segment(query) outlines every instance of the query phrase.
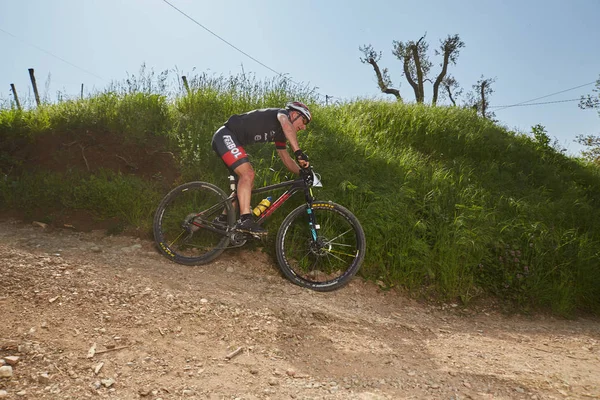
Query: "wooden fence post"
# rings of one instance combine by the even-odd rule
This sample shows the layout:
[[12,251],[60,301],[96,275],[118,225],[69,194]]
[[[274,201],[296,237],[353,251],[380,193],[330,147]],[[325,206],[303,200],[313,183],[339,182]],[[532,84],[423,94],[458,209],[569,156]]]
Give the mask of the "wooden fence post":
[[186,76],[182,76],[182,80],[185,88],[189,96],[190,93],[190,90],[187,80]]
[[36,82],[34,74],[34,70],[35,69],[31,68],[29,69],[29,73],[33,88],[37,105],[40,106],[40,100]]
[[84,88],[84,84],[82,82],[81,87],[81,99],[83,99]]
[[14,84],[10,84],[17,106],[18,109],[21,110],[21,106],[19,101],[16,89]]

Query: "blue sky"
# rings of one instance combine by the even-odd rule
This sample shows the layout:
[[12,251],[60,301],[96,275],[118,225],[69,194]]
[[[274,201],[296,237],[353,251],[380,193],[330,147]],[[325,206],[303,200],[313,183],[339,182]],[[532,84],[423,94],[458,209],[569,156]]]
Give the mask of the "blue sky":
[[[393,41],[417,40],[426,33],[434,63],[433,74],[437,73],[440,59],[432,53],[442,39],[457,32],[465,43],[457,63],[449,69],[466,91],[482,76],[496,79],[491,107],[515,104],[587,84],[583,87],[538,100],[533,103],[576,99],[591,92],[600,74],[600,0],[505,0],[501,1],[425,0],[418,2],[372,0],[306,0],[301,2],[266,0],[168,0],[208,29],[277,72],[284,73],[295,81],[318,87],[318,92],[338,99],[375,98],[394,99],[380,93],[371,66],[360,62],[359,45],[370,44],[384,53],[379,66],[388,68],[394,85],[406,100],[414,101],[414,96],[402,73],[401,63],[391,54]],[[142,63],[156,72],[175,68],[187,75],[204,72],[226,75],[252,71],[258,78],[272,78],[274,73],[241,53],[190,20],[162,0],[0,0],[0,46],[3,56],[0,65],[0,99],[11,99],[10,84],[14,83],[21,98],[32,98],[28,70],[34,67],[39,89],[53,101],[59,91],[76,97],[83,82],[86,92],[105,88],[112,81],[122,81],[128,73],[137,75]],[[532,125],[541,124],[573,155],[582,148],[572,141],[579,134],[600,134],[600,118],[595,110],[579,110],[576,101],[549,104],[513,107],[495,111],[497,118],[509,128],[529,132]],[[431,86],[426,89],[427,100],[431,99]]]

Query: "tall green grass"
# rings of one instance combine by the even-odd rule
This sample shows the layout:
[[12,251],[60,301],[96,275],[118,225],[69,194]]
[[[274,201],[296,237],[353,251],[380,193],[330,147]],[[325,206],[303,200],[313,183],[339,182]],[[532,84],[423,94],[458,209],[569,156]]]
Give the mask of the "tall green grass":
[[[338,202],[355,212],[367,234],[367,254],[361,274],[387,287],[401,286],[417,293],[424,290],[445,299],[459,299],[466,303],[481,295],[493,295],[520,309],[548,308],[564,316],[577,311],[600,312],[600,172],[598,168],[554,150],[537,130],[534,135],[512,132],[465,109],[361,100],[329,106],[320,105],[312,88],[292,86],[283,78],[260,82],[248,75],[228,77],[203,75],[188,77],[191,91],[168,92],[166,73],[155,77],[133,77],[89,98],[68,100],[23,112],[7,108],[0,110],[0,137],[6,143],[58,130],[81,132],[90,129],[123,133],[124,139],[142,140],[149,135],[169,136],[179,158],[184,180],[208,180],[227,190],[227,171],[210,147],[212,135],[231,114],[266,107],[279,107],[292,98],[308,102],[315,116],[307,131],[299,134],[300,143],[323,180],[324,188],[316,191],[318,198]],[[138,181],[134,177],[103,174],[65,179],[50,175],[11,175],[3,165],[10,165],[10,155],[4,151],[4,163],[0,157],[0,207],[21,207],[34,202],[94,210],[99,216],[120,216],[134,226],[149,227],[153,208],[163,194],[156,186]],[[256,186],[286,180],[286,173],[272,146],[248,147],[257,173]],[[277,212],[268,227],[274,232],[286,212]]]

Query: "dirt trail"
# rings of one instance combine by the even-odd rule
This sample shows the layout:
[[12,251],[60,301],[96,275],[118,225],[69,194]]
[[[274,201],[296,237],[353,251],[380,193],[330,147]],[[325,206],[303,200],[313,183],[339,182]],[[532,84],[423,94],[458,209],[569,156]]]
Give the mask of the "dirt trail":
[[7,222],[0,223],[0,357],[5,377],[0,378],[0,399],[80,399],[84,398],[143,399],[581,399],[600,398],[600,321],[580,319],[568,321],[545,317],[504,317],[488,310],[466,311],[454,305],[439,307],[421,305],[396,293],[379,291],[376,286],[355,279],[348,287],[333,293],[316,293],[293,285],[280,276],[272,260],[261,252],[231,251],[209,266],[187,267],[171,263],[156,252],[152,242],[128,237],[109,237],[100,232],[83,233]]

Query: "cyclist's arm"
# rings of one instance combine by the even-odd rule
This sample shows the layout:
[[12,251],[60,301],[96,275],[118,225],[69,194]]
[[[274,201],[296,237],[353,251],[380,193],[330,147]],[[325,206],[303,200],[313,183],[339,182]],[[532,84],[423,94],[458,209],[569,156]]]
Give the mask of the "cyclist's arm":
[[292,152],[295,152],[300,149],[298,142],[296,131],[289,118],[287,114],[279,113],[277,117],[282,127],[285,136],[290,145]]
[[287,149],[277,149],[277,152],[282,161],[288,170],[297,175],[301,174],[300,173],[300,169],[296,162],[293,160],[289,153]]

